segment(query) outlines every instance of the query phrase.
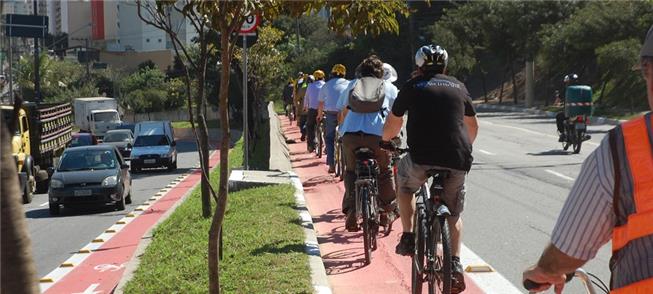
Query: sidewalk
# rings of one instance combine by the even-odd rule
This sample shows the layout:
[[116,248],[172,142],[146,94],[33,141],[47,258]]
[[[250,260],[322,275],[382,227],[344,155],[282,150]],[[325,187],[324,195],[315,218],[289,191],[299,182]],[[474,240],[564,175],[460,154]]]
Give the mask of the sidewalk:
[[[372,253],[372,264],[364,266],[364,258],[361,232],[351,233],[344,230],[344,216],[340,210],[342,198],[344,191],[344,184],[327,172],[326,157],[319,159],[312,153],[307,153],[305,142],[299,141],[300,133],[294,122],[292,127],[286,117],[281,117],[283,131],[288,140],[294,140],[295,144],[289,144],[292,167],[300,178],[303,185],[308,208],[313,220],[324,264],[333,293],[409,293],[411,288],[411,275],[410,258],[396,255],[394,249],[400,238],[401,225],[398,219],[394,224],[393,231],[386,237],[378,236],[378,249]],[[485,293],[466,274],[467,293]]]

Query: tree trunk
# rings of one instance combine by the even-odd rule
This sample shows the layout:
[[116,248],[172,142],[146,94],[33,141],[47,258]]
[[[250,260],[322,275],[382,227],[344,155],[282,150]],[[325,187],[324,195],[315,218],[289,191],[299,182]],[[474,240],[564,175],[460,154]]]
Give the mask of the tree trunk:
[[510,68],[511,72],[513,89],[513,98],[514,104],[516,104],[518,103],[518,99],[517,94],[518,96],[518,91],[516,81],[516,74],[515,74],[513,65],[511,64]]
[[499,96],[499,104],[501,104],[503,99],[504,88],[505,84],[505,77],[508,71],[508,67],[506,67],[503,73],[501,80],[501,86]]
[[208,128],[206,120],[206,102],[205,91],[206,69],[208,61],[207,46],[207,42],[206,37],[202,34],[200,37],[200,62],[198,70],[198,89],[196,105],[198,117],[200,121],[200,130],[198,135],[199,151],[201,153],[200,164],[202,171],[206,176],[201,178],[201,189],[202,211],[203,217],[207,218],[211,216],[211,189],[210,185],[209,148]]
[[40,293],[34,265],[31,254],[31,246],[23,211],[21,193],[19,186],[15,162],[12,156],[9,134],[4,127],[0,127],[0,134],[1,155],[0,162],[1,174],[0,185],[0,221],[1,225],[0,266],[1,275],[0,282],[0,293],[34,294]]
[[484,102],[487,103],[488,103],[489,98],[488,97],[487,87],[486,82],[486,72],[481,67],[481,76],[482,84],[484,95]]
[[601,88],[601,93],[598,99],[597,104],[602,105],[604,95],[606,86],[608,81],[609,81],[610,77],[609,73],[603,80]]
[[220,35],[221,45],[221,64],[222,68],[220,76],[219,106],[220,122],[220,126],[222,133],[220,152],[220,173],[218,199],[209,232],[208,252],[209,278],[209,294],[220,294],[219,269],[219,238],[227,202],[228,192],[228,187],[227,185],[229,168],[228,164],[229,160],[230,135],[228,108],[228,95],[230,74],[231,54],[229,38],[230,34],[224,32]]

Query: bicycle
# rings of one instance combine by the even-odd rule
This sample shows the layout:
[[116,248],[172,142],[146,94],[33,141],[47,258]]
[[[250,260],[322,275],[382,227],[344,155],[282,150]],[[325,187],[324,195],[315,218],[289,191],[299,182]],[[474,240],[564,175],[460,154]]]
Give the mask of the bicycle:
[[336,130],[336,135],[334,152],[335,170],[335,175],[337,178],[338,176],[340,181],[344,180],[345,166],[344,151],[343,149],[342,138],[338,133],[337,128]]
[[318,158],[322,158],[322,156],[324,149],[324,141],[325,127],[326,129],[325,122],[326,117],[324,114],[322,118],[318,123],[315,128],[315,138],[317,141],[315,152],[318,157]]
[[[428,285],[428,294],[436,293],[437,289],[441,293],[451,293],[452,281],[452,251],[447,217],[451,215],[448,207],[441,199],[444,189],[444,181],[449,175],[449,170],[432,169],[427,171],[428,181],[422,185],[415,195],[416,199],[416,207],[414,219],[415,250],[411,261],[411,286],[413,294],[422,293],[422,286],[425,281]],[[400,155],[409,152],[409,149],[396,148],[391,142],[392,146],[382,145],[383,148],[393,152],[392,162],[393,166],[400,159]],[[438,252],[438,243],[442,245],[442,251]],[[428,186],[429,180],[433,183]]]
[[355,200],[356,216],[362,220],[365,260],[365,265],[371,264],[371,252],[377,249],[377,242],[376,237],[378,233],[380,224],[380,214],[378,202],[378,190],[377,177],[379,173],[379,168],[374,153],[370,148],[364,147],[360,147],[355,150],[356,161]]
[[289,121],[291,122],[295,120],[295,107],[293,103],[284,103],[284,109],[286,117],[288,117]]
[[[568,282],[575,277],[579,278],[583,284],[585,288],[587,294],[598,294],[594,286],[598,288],[604,293],[609,294],[609,287],[600,279],[596,276],[586,271],[579,267],[574,273],[570,273],[566,275],[567,277],[566,282]],[[530,280],[525,280],[523,283],[524,289],[529,290],[535,289],[543,285],[534,282]]]

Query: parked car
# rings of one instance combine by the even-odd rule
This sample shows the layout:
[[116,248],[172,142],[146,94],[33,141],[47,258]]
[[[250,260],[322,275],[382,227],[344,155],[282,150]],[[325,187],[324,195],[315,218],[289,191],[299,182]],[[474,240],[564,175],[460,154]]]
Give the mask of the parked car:
[[98,143],[97,137],[90,133],[73,133],[72,135],[72,139],[68,147],[77,147],[82,146],[97,145]]
[[169,121],[151,121],[149,122],[142,122],[135,125],[136,137],[133,146],[131,156],[131,172],[139,172],[142,168],[161,167],[166,167],[170,170],[177,169],[177,157],[176,142],[174,139],[173,129]]
[[49,197],[49,211],[52,216],[60,213],[60,205],[69,206],[92,203],[111,204],[118,210],[124,210],[126,204],[131,204],[131,185],[132,181],[128,166],[124,161],[116,147],[109,145],[98,145],[94,146],[84,146],[68,148],[64,152],[50,182]]
[[110,130],[106,132],[104,139],[103,144],[111,145],[116,147],[124,158],[127,159],[130,157],[133,144],[134,137],[132,132],[128,129],[121,129],[117,130]]

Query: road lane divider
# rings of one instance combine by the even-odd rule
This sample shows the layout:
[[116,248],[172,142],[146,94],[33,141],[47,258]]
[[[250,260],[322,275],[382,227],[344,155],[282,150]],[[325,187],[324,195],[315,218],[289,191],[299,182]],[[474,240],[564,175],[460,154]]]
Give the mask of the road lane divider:
[[481,149],[477,149],[478,151],[484,154],[489,155],[495,155],[497,154]]
[[[499,124],[492,122],[480,120],[480,124],[490,125],[495,126],[517,130],[528,133],[536,135],[544,136],[557,139],[560,137],[552,135],[539,132],[524,128],[501,124]],[[586,141],[585,144],[589,144],[594,146],[598,146],[599,144],[594,142],[588,141]]]
[[545,169],[546,172],[561,178],[570,181],[575,181],[575,179],[573,178],[560,173],[549,169]]

